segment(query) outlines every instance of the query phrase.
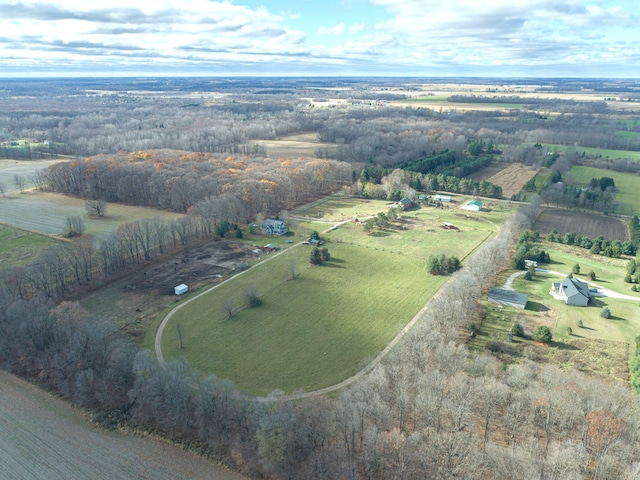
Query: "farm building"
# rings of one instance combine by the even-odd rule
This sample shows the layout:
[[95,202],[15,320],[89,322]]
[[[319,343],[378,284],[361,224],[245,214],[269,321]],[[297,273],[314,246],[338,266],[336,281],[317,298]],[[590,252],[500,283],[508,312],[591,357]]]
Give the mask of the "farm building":
[[448,203],[452,201],[452,197],[451,196],[436,194],[433,198],[434,201],[438,201],[446,203]]
[[400,208],[404,211],[412,207],[413,206],[413,202],[408,198],[407,199],[406,197],[399,201]]
[[562,281],[552,283],[550,294],[556,299],[563,300],[567,305],[576,306],[586,306],[589,301],[589,289],[587,283],[574,278],[567,278]]
[[186,293],[188,290],[188,286],[185,284],[181,284],[173,288],[176,295],[180,295]]
[[522,309],[524,309],[528,300],[528,295],[510,290],[495,288],[490,288],[488,292],[488,301],[497,304]]
[[456,229],[455,225],[453,223],[445,222],[444,223],[444,227],[447,229]]
[[468,202],[463,206],[461,208],[466,210],[473,211],[481,211],[483,206],[482,202],[478,200],[473,200]]
[[288,229],[286,225],[283,221],[274,219],[267,219],[261,224],[261,228],[264,234],[271,234],[282,235],[287,233]]
[[264,246],[263,249],[265,252],[270,253],[276,250],[277,247],[273,244],[268,244]]

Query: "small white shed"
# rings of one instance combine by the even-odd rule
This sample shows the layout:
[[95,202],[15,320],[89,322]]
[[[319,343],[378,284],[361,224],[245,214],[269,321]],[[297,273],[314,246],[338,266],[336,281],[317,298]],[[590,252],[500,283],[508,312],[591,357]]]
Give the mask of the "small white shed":
[[188,286],[185,284],[181,284],[175,287],[174,286],[174,290],[176,295],[180,295],[186,293],[188,290]]

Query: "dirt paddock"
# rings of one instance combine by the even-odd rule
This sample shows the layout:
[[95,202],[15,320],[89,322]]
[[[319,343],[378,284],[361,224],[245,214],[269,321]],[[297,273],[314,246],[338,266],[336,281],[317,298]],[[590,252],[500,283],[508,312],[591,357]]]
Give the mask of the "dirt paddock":
[[251,251],[255,248],[249,245],[223,239],[214,239],[199,246],[187,249],[171,257],[142,266],[138,271],[129,274],[121,279],[98,290],[81,299],[81,303],[89,312],[111,321],[134,339],[142,340],[148,327],[158,312],[179,299],[175,294],[174,287],[183,283],[188,285],[190,293],[202,286],[221,281],[242,263],[257,256]]

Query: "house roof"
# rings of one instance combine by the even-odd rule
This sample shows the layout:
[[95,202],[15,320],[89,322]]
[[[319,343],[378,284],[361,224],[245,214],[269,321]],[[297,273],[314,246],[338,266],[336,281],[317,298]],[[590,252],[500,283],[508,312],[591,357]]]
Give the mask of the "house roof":
[[412,203],[412,202],[408,197],[407,199],[406,197],[401,200],[400,201],[401,204],[406,206],[407,205]]
[[577,279],[573,278],[567,278],[560,282],[560,283],[567,298],[571,297],[577,294],[584,296],[588,299],[589,295],[588,284]]
[[514,304],[520,306],[524,308],[528,300],[528,295],[510,290],[501,289],[497,288],[490,288],[488,292],[488,300],[494,303],[507,304]]
[[467,205],[474,205],[480,207],[482,207],[483,203],[481,201],[477,200],[472,200],[467,203]]

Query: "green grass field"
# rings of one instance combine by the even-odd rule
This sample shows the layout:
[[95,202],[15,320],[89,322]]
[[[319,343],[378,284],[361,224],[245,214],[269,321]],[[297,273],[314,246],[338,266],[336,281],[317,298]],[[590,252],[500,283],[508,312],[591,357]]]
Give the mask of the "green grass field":
[[640,214],[640,197],[637,193],[640,189],[640,176],[627,173],[616,172],[609,170],[583,166],[574,166],[568,171],[574,178],[576,182],[582,185],[587,185],[592,178],[596,178],[609,177],[613,179],[618,190],[616,194],[616,199],[619,204],[616,213],[628,215],[636,215]]
[[5,268],[27,264],[36,257],[40,250],[42,250],[59,242],[47,236],[30,232],[11,226],[0,224],[0,268]]
[[[203,374],[215,373],[219,377],[231,379],[244,391],[264,395],[278,388],[286,392],[321,388],[336,383],[353,374],[374,357],[388,343],[445,281],[445,277],[433,277],[427,274],[424,263],[412,257],[343,244],[328,243],[333,260],[320,267],[309,266],[309,246],[299,246],[237,277],[178,311],[165,330],[162,346],[165,357],[184,357]],[[223,300],[230,298],[238,305],[243,304],[242,291],[249,286],[255,286],[264,299],[260,307],[244,310],[227,320],[221,308]],[[292,259],[296,261],[300,274],[298,278],[289,281],[289,266]],[[185,348],[179,351],[176,326],[179,322],[183,327]]]
[[58,194],[44,193],[36,191],[30,191],[23,194],[16,194],[4,198],[0,197],[0,223],[10,224],[27,230],[54,235],[60,235],[64,233],[66,225],[66,218],[70,216],[82,216],[86,229],[86,233],[93,235],[98,239],[105,238],[116,229],[118,225],[128,222],[158,216],[164,219],[178,218],[180,214],[148,208],[115,204],[107,204],[107,217],[100,219],[87,218],[84,200],[64,196]]
[[577,147],[557,144],[543,144],[544,146],[553,148],[558,151],[565,151],[570,148],[575,150],[577,155],[582,155],[583,151],[586,156],[607,158],[614,159],[625,159],[640,160],[640,152],[636,151],[607,149],[600,148],[576,146]]
[[[354,374],[376,356],[445,282],[447,277],[433,277],[426,272],[426,261],[431,254],[443,253],[464,258],[496,232],[496,223],[506,218],[513,207],[497,202],[492,211],[468,216],[457,208],[442,209],[426,208],[405,212],[392,227],[367,235],[360,223],[349,222],[323,235],[332,258],[328,264],[318,267],[309,266],[310,247],[303,245],[290,249],[231,280],[179,310],[167,325],[162,341],[165,358],[183,357],[203,374],[213,373],[220,377],[231,379],[243,390],[264,396],[277,388],[286,392],[314,390],[334,384]],[[309,206],[310,214],[318,215],[319,207],[323,208],[322,217],[337,219],[356,213],[361,216],[366,208],[386,212],[386,202],[363,202],[359,199],[329,200]],[[242,305],[242,291],[253,285],[263,297],[264,304],[254,309],[244,309],[228,320],[221,307],[228,298],[236,305]],[[297,279],[289,280],[292,259],[301,273]],[[179,349],[177,324],[183,329],[184,349]],[[151,346],[155,332],[150,330],[144,344]],[[455,223],[457,230],[443,229],[444,222]],[[302,221],[306,228],[327,224]]]

